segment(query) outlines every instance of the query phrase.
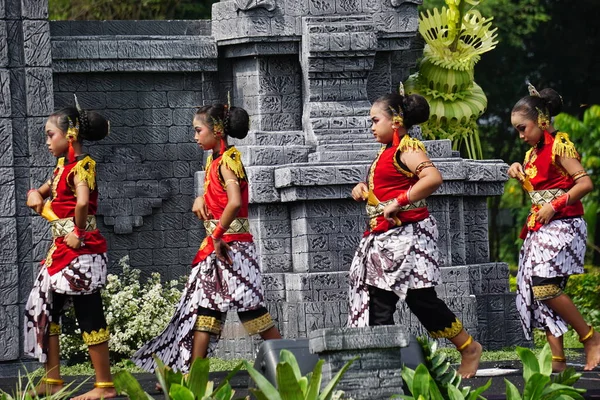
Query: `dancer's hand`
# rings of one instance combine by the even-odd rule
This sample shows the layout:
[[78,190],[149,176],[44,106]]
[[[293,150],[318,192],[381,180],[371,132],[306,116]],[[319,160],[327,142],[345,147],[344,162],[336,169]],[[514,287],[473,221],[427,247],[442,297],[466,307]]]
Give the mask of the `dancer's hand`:
[[232,263],[231,257],[229,256],[230,246],[225,241],[221,239],[217,239],[213,238],[213,242],[216,254],[218,259],[223,262],[227,264],[231,265]]
[[198,196],[195,200],[192,209],[193,212],[199,219],[204,220],[208,220],[213,218],[212,214],[209,210],[204,200],[204,196]]
[[521,164],[517,162],[515,162],[509,167],[508,172],[509,177],[517,179],[522,182],[525,178],[525,176],[523,168]]
[[39,191],[35,190],[31,190],[28,194],[27,199],[27,206],[35,211],[36,213],[41,214],[43,210],[44,204],[44,200],[42,196]]
[[547,203],[542,206],[542,208],[537,212],[536,216],[536,220],[543,224],[545,224],[549,223],[555,214],[555,212],[550,203]]
[[398,202],[396,201],[392,201],[384,208],[383,213],[384,218],[391,224],[394,226],[397,225],[397,214],[401,209],[402,208]]
[[360,182],[353,188],[352,193],[352,198],[356,201],[363,201],[367,199],[369,189],[368,188],[367,184],[364,182]]
[[67,246],[74,249],[78,249],[82,247],[82,243],[83,243],[80,239],[74,232],[71,232],[64,236],[64,241]]

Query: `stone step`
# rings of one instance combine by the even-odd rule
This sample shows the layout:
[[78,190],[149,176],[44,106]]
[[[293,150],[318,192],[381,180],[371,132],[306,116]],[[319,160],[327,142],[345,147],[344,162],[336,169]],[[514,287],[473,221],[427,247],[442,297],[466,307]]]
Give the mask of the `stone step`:
[[299,145],[301,146],[305,144],[305,134],[301,131],[280,131],[276,132],[264,131],[250,131],[247,137],[241,140],[232,138],[230,138],[231,144],[235,144],[236,146],[249,145],[272,146],[284,146]]
[[377,154],[377,150],[353,150],[351,151],[340,151],[318,152],[313,153],[309,154],[308,159],[309,162],[322,162],[345,161],[369,161],[374,159]]
[[269,166],[296,163],[303,163],[308,162],[308,157],[311,150],[311,146],[290,145],[292,146],[266,145],[252,145],[248,146],[239,146],[239,149],[242,154],[242,160],[245,166]]

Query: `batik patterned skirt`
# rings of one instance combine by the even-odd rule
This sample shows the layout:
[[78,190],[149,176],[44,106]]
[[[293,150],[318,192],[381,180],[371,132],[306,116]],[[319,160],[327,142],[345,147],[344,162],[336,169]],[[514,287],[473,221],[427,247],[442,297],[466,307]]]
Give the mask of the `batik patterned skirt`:
[[[193,267],[173,317],[163,332],[147,343],[133,355],[132,359],[136,365],[151,372],[157,367],[151,355],[156,354],[162,362],[174,369],[185,373],[189,371],[192,353],[193,330],[200,307],[222,312],[221,327],[225,322],[226,312],[231,310],[242,311],[254,310],[264,305],[264,294],[260,269],[255,254],[255,245],[251,242],[231,242],[229,255],[233,261],[232,265],[221,262],[214,253]],[[212,355],[219,341],[220,335],[211,335],[207,358]]]
[[[78,256],[67,266],[54,275],[50,276],[47,269],[43,266],[37,276],[26,304],[24,324],[24,350],[25,354],[36,357],[42,363],[46,362],[49,335],[50,317],[54,293],[69,295],[84,295],[94,293],[106,285],[107,259],[106,252],[101,254],[86,254]],[[66,308],[71,304],[65,304]]]
[[369,295],[368,286],[372,286],[382,289],[395,292],[401,300],[405,299],[407,290],[431,287],[440,283],[439,254],[437,246],[438,232],[436,222],[432,215],[424,220],[395,228],[380,234],[370,234],[362,239],[355,254],[349,273],[350,287],[349,291],[350,303],[348,321],[348,326],[353,327],[369,326]]
[[547,329],[555,336],[562,336],[568,329],[567,323],[552,310],[542,302],[534,299],[532,288],[533,276],[547,278],[564,277],[584,273],[583,264],[586,247],[587,229],[586,224],[582,217],[555,220],[543,226],[537,231],[530,231],[524,241],[519,258],[519,268],[517,278],[517,292],[516,303],[526,338],[531,340],[533,328]]

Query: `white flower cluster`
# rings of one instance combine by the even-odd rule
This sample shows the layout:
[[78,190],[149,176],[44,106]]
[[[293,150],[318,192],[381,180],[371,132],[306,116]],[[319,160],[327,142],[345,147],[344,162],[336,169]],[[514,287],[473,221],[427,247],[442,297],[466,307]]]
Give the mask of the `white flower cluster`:
[[[114,362],[129,357],[147,341],[162,332],[169,321],[181,296],[180,282],[173,280],[162,285],[159,273],[152,273],[143,285],[140,281],[141,270],[133,269],[128,265],[129,259],[126,255],[118,262],[123,271],[120,276],[111,274],[107,275],[107,284],[102,294],[106,318],[111,337],[109,344],[111,361]],[[61,352],[64,357],[75,362],[82,361],[87,358],[87,346],[83,343],[80,330],[75,328],[74,319],[74,313],[71,308],[63,320],[63,332],[60,337]]]

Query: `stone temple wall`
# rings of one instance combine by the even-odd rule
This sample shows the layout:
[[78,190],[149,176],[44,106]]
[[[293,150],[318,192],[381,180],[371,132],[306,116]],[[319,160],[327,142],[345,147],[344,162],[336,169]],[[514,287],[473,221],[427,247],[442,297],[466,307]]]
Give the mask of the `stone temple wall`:
[[[347,271],[365,226],[364,207],[349,198],[351,187],[363,178],[378,149],[369,130],[368,111],[374,98],[391,91],[413,71],[423,45],[416,37],[418,0],[228,0],[213,4],[212,21],[47,21],[46,0],[0,0],[0,295],[0,342],[0,363],[21,361],[22,312],[39,260],[43,258],[49,243],[48,225],[24,206],[26,190],[46,180],[54,164],[44,145],[43,123],[52,110],[72,103],[72,93],[76,93],[83,107],[96,109],[111,119],[111,136],[86,148],[98,162],[100,194],[99,227],[108,240],[111,273],[120,273],[115,264],[124,256],[145,275],[158,270],[166,280],[185,276],[205,231],[189,210],[202,178],[203,155],[194,142],[191,124],[195,106],[225,101],[229,91],[234,105],[246,108],[251,116],[251,131],[247,138],[238,142],[250,179],[250,219],[262,265],[268,305],[285,337],[304,337],[316,328],[344,326],[347,310]],[[446,181],[428,203],[439,224],[444,284],[437,289],[474,335],[491,349],[524,343],[514,307],[514,295],[508,293],[507,264],[489,262],[486,197],[501,195],[507,167],[501,160],[475,161],[460,159],[447,141],[429,141],[426,146]],[[222,357],[251,357],[258,342],[247,337],[233,312],[218,351]],[[413,332],[421,330],[418,323],[400,304],[398,319]]]

